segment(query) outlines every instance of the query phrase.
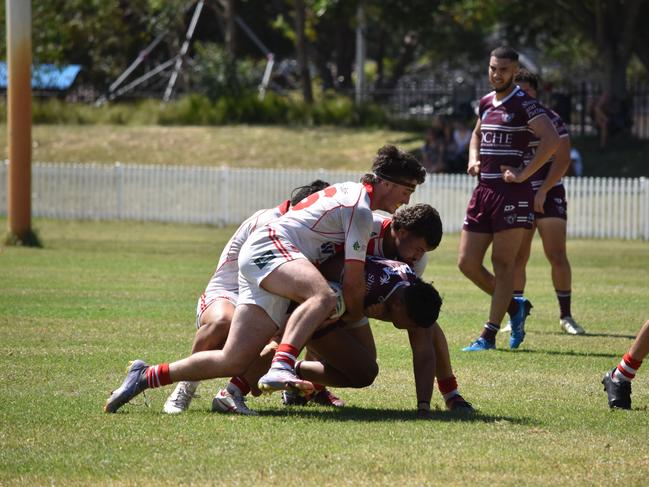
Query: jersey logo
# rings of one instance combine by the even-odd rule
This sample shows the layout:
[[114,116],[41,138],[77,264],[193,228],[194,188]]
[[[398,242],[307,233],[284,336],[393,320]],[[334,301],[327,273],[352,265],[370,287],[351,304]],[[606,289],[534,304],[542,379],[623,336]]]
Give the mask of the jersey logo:
[[335,254],[336,252],[335,244],[332,242],[326,242],[322,244],[321,243],[320,250],[322,254],[331,255]]
[[262,255],[257,258],[253,260],[253,263],[257,265],[259,269],[263,269],[267,264],[275,258],[275,255],[273,251],[269,250],[265,252]]
[[513,205],[507,205],[504,207],[504,211],[506,212],[510,212],[514,210],[515,208],[515,206]]
[[509,113],[505,112],[501,114],[501,118],[503,122],[508,123],[512,121],[514,117],[514,115],[513,113]]
[[361,246],[359,242],[358,241],[354,242],[353,247],[353,248],[355,251],[359,251],[361,248]]
[[518,91],[516,94],[516,96],[521,97],[525,96],[525,93],[521,90],[522,91]]
[[511,225],[515,223],[516,219],[516,215],[512,214],[504,217],[505,222],[509,225]]

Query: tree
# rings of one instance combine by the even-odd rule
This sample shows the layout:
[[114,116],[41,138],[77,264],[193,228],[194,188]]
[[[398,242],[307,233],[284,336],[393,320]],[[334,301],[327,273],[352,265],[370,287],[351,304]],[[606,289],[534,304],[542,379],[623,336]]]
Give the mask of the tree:
[[303,98],[305,103],[309,104],[313,103],[313,96],[308,61],[308,50],[305,32],[306,14],[306,9],[304,0],[295,0],[295,21],[296,43],[296,47],[298,67],[300,73]]

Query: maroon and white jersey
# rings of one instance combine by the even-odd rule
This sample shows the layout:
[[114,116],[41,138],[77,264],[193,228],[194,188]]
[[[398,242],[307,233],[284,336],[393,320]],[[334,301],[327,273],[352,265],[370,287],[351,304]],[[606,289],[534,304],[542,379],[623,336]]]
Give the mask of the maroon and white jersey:
[[384,302],[398,289],[405,286],[409,286],[416,280],[417,276],[410,266],[402,262],[382,258],[374,256],[368,256],[365,264],[366,292],[364,304],[366,307],[372,305]]
[[480,100],[479,115],[481,121],[479,154],[480,166],[480,182],[489,186],[498,186],[508,184],[503,181],[500,166],[505,165],[519,167],[523,164],[524,156],[528,149],[533,133],[529,126],[530,122],[541,116],[547,116],[547,112],[537,100],[527,95],[520,87],[516,86],[510,94],[501,100],[497,100],[495,91],[488,94]]
[[[393,218],[376,213],[373,213],[373,223],[371,235],[368,244],[367,256],[376,256],[386,258],[396,258],[399,257],[394,255],[388,256],[385,255],[383,245],[385,236],[389,229]],[[425,270],[428,260],[427,254],[425,253],[420,260],[417,261],[413,264],[412,268],[417,276],[421,277]]]
[[243,222],[237,229],[224,248],[222,252],[215,271],[206,288],[205,294],[209,296],[213,292],[229,291],[238,295],[238,263],[239,253],[243,244],[247,239],[256,229],[285,214],[288,210],[291,202],[287,200],[275,208],[259,210]]
[[[555,159],[553,154],[544,165],[535,173],[529,178],[534,191],[538,190],[545,180],[549,172],[551,165]],[[547,113],[551,120],[560,138],[566,138],[570,136],[568,130],[560,116],[552,110],[546,108]],[[539,143],[539,139],[533,135],[525,155],[524,161],[525,165],[530,163],[534,156]],[[554,186],[559,186],[563,184],[560,179]]]
[[345,254],[345,260],[358,260],[364,262],[367,251],[367,246],[372,226],[372,212],[371,208],[372,186],[351,182],[332,185],[307,197],[293,207],[282,217],[268,223],[265,228],[257,229],[257,235],[262,232],[265,237],[269,232],[289,242],[310,261],[317,264],[327,259],[343,247]]

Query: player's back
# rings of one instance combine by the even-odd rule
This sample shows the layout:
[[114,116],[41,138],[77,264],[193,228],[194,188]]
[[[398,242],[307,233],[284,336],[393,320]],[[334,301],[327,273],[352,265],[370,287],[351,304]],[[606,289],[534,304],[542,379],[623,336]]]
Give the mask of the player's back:
[[347,182],[333,185],[309,196],[294,206],[282,218],[274,220],[268,224],[276,233],[285,237],[290,241],[312,262],[321,262],[331,256],[345,244],[345,258],[364,260],[372,224],[372,212],[370,206],[370,194],[371,188],[360,183]]

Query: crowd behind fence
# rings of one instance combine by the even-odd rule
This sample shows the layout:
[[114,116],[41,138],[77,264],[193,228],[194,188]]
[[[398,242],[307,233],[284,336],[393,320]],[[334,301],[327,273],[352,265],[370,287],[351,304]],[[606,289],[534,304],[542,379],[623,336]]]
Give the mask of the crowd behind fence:
[[[409,119],[428,120],[435,116],[441,116],[466,120],[475,118],[474,110],[478,100],[493,89],[484,83],[438,84],[421,81],[405,84],[394,90],[368,90],[364,95],[364,99],[377,101],[396,117]],[[602,87],[598,84],[589,82],[544,86],[539,95],[541,101],[547,106],[557,111],[564,121],[570,128],[573,136],[591,136],[598,132],[593,116],[593,109],[602,93]],[[649,139],[649,85],[641,82],[630,82],[627,89],[628,97],[625,116],[629,125],[628,130],[634,137],[645,140]]]
[[[256,210],[273,206],[290,197],[291,190],[318,178],[331,182],[358,181],[362,174],[355,172],[316,170],[195,167],[121,164],[107,165],[64,163],[34,163],[32,171],[32,216],[59,219],[124,220],[170,222],[222,225],[237,225]],[[573,237],[638,239],[649,240],[649,178],[565,178],[569,208],[568,233]],[[416,190],[411,203],[426,202],[437,208],[443,220],[445,232],[457,232],[461,229],[467,204],[476,179],[460,174],[436,174],[428,176],[426,182]],[[7,214],[7,179],[8,161],[0,164],[0,215]]]

